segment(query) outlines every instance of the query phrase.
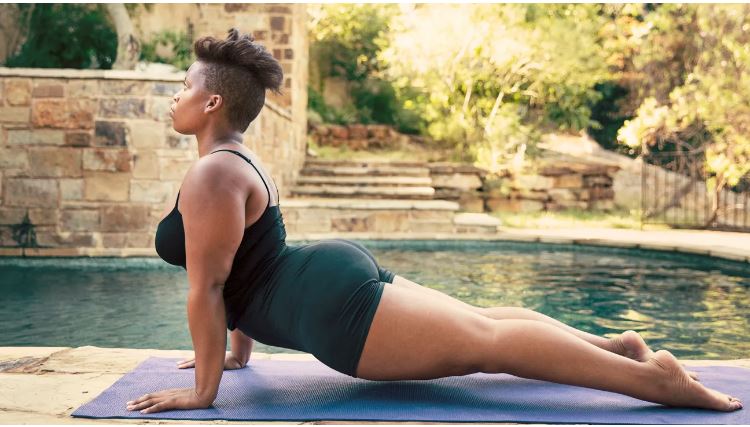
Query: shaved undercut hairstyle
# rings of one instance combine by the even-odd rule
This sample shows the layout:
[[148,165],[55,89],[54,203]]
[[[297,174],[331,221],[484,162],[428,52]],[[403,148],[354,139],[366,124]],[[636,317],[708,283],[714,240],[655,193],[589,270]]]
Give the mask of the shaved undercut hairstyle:
[[283,71],[278,61],[262,45],[254,43],[254,38],[248,34],[240,34],[236,28],[230,28],[228,37],[223,41],[210,36],[203,37],[195,41],[193,48],[197,57],[204,65],[205,86],[208,91],[221,95],[225,105],[225,114],[230,124],[236,129],[244,133],[250,124],[258,115],[264,105],[266,89],[270,89],[275,93],[280,94],[283,81]]

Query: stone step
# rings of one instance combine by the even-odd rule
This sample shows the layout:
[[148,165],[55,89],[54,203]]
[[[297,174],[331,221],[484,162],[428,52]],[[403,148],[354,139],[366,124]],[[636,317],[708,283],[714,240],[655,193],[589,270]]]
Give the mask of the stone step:
[[361,186],[379,186],[383,187],[402,186],[432,186],[432,181],[431,177],[411,176],[321,176],[309,175],[311,176],[300,176],[295,185],[313,185],[317,184],[336,185]]
[[287,197],[280,200],[280,207],[283,213],[287,207],[295,209],[310,208],[343,209],[366,210],[415,210],[448,211],[452,214],[459,209],[459,204],[455,202],[443,200],[419,200],[397,199],[333,198],[305,197]]
[[483,213],[475,213],[465,212],[463,213],[456,213],[453,218],[453,223],[455,227],[455,231],[459,233],[486,233],[493,234],[497,232],[499,227],[502,223],[499,218]]
[[312,195],[322,197],[350,197],[365,196],[375,198],[405,198],[432,199],[435,192],[434,188],[421,186],[401,187],[346,186],[318,185],[313,186],[305,185],[296,185],[291,190],[291,195]]
[[366,164],[359,166],[342,166],[308,165],[306,164],[300,172],[301,176],[321,175],[326,176],[399,176],[430,177],[430,169],[426,167]]
[[318,159],[309,157],[305,159],[305,165],[330,167],[331,166],[356,167],[362,167],[372,165],[403,167],[428,167],[428,163],[421,161],[413,161],[395,160],[381,159],[377,158],[360,160],[340,159]]
[[411,232],[440,232],[451,233],[455,231],[454,214],[459,208],[458,203],[439,200],[364,199],[305,198],[284,198],[280,204],[283,219],[287,232],[291,234],[348,232],[396,233]]

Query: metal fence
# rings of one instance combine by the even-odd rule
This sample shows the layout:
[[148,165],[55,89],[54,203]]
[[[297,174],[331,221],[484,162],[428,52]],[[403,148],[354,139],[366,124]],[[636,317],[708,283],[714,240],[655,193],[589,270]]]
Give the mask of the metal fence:
[[643,155],[641,193],[641,224],[664,224],[678,228],[708,229],[730,231],[750,232],[750,177],[746,176],[734,187],[726,187],[718,192],[708,187],[709,175],[706,170],[703,153],[690,154],[673,152],[662,152]]

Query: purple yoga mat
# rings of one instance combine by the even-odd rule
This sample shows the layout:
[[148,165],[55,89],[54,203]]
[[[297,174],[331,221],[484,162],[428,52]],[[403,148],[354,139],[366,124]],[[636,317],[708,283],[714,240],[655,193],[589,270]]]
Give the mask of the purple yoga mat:
[[[125,375],[94,399],[73,411],[72,417],[101,418],[278,421],[348,420],[353,421],[443,421],[577,423],[618,424],[750,424],[750,410],[723,412],[700,409],[672,408],[605,391],[522,378],[507,374],[489,374],[481,373],[428,380],[390,381],[371,381],[349,377],[330,368],[318,361],[251,360],[244,369],[224,371],[217,398],[211,408],[198,410],[175,410],[149,414],[126,410],[126,402],[147,393],[171,388],[192,387],[194,383],[194,369],[178,369],[175,364],[180,359],[151,357]],[[750,370],[736,367],[700,366],[690,368],[699,373],[700,380],[707,386],[737,397],[744,402],[750,402]]]

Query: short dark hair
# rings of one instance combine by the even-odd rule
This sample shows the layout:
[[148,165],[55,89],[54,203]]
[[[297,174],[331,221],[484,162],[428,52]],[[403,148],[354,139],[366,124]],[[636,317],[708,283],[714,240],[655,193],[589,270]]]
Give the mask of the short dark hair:
[[203,37],[195,41],[193,48],[198,59],[205,64],[204,70],[205,86],[207,90],[221,95],[225,104],[226,116],[230,124],[244,133],[249,125],[258,115],[264,105],[266,88],[280,94],[283,81],[283,70],[279,63],[262,45],[254,43],[254,38],[248,34],[240,34],[236,28],[230,28],[228,37],[223,41],[210,36]]

